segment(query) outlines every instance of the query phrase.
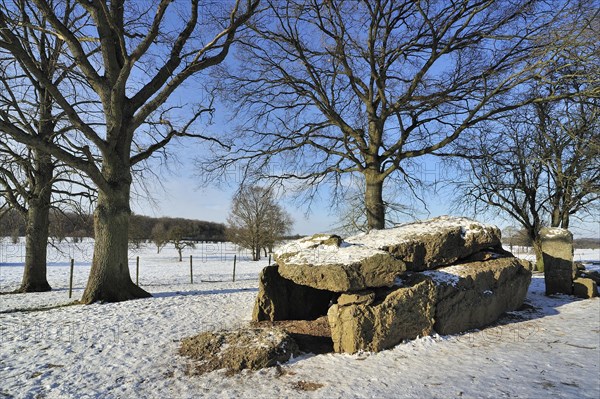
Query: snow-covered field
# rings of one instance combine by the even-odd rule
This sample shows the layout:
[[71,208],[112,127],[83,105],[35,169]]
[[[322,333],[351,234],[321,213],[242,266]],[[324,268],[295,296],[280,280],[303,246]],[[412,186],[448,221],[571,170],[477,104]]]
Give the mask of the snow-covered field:
[[[469,398],[600,398],[600,299],[580,300],[567,296],[545,297],[543,276],[535,275],[526,301],[533,308],[508,314],[497,325],[458,336],[425,337],[376,354],[338,355],[304,355],[283,366],[283,372],[271,369],[228,376],[219,371],[200,376],[185,375],[187,360],[177,354],[180,339],[202,331],[232,327],[249,322],[258,283],[258,272],[268,261],[252,262],[230,244],[205,244],[184,252],[184,262],[178,262],[176,251],[168,246],[159,255],[151,245],[131,252],[130,271],[135,280],[136,256],[140,257],[140,285],[153,294],[153,298],[114,304],[77,305],[44,310],[36,308],[67,304],[81,296],[89,272],[92,244],[87,242],[76,247],[60,243],[61,252],[53,250],[49,260],[48,279],[54,291],[48,293],[0,295],[0,398],[177,398],[218,397],[278,398],[282,397]],[[0,292],[18,288],[22,276],[24,253],[21,245],[13,245],[6,242],[0,243]],[[575,260],[600,262],[600,250],[576,250]],[[73,299],[68,298],[69,258],[76,260]],[[232,282],[233,254],[238,254],[236,281]],[[189,254],[193,255],[194,283],[190,285]]]

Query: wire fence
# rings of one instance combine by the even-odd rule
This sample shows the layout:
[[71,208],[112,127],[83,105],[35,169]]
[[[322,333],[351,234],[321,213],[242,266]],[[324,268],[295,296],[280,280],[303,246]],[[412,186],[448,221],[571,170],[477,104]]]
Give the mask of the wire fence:
[[[199,242],[193,248],[187,246],[180,255],[175,246],[167,245],[159,251],[152,243],[145,243],[129,248],[129,270],[133,281],[144,287],[167,285],[185,285],[216,282],[227,282],[249,280],[257,280],[261,270],[270,263],[270,254],[258,261],[252,261],[251,253],[231,243]],[[50,243],[47,256],[47,278],[53,289],[69,289],[70,265],[73,258],[73,289],[84,289],[90,272],[93,255],[93,240],[83,240],[69,240],[58,243]],[[16,243],[6,240],[0,240],[0,292],[18,288],[22,277],[25,260],[25,246],[22,239]]]

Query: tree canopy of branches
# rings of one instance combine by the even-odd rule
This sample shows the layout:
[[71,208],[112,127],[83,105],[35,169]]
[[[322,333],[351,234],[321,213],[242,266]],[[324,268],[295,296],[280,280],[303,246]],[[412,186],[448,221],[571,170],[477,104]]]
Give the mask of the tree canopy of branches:
[[291,232],[291,228],[293,223],[291,217],[276,202],[272,189],[255,186],[243,187],[234,195],[232,206],[228,219],[227,236],[230,241],[240,246],[251,250],[253,260],[258,261],[261,257],[261,250],[272,250],[275,244]]
[[[39,148],[29,148],[15,141],[0,129],[0,195],[6,199],[6,204],[23,215],[26,220],[26,253],[23,279],[18,292],[34,292],[51,290],[46,278],[46,251],[48,243],[50,207],[60,202],[70,202],[72,198],[78,195],[92,196],[86,187],[74,187],[84,182],[77,178],[75,184],[70,171],[49,154]],[[23,70],[16,59],[0,48],[0,119],[4,123],[19,127],[22,133],[44,144],[54,144],[58,135],[69,131],[70,125],[65,122],[63,113],[56,109],[54,100],[47,90],[35,76]],[[27,56],[37,61],[37,66],[48,80],[58,85],[67,78],[73,78],[69,70],[61,70],[59,64],[62,54],[66,47],[65,42],[55,35],[47,33],[50,27],[41,15],[31,14],[32,24],[23,24],[22,33],[30,39],[23,50]],[[15,9],[25,16],[28,7],[25,2],[15,3]],[[71,21],[66,21],[68,27]]]
[[[572,216],[600,209],[600,61],[597,56],[600,51],[599,9],[584,7],[550,31],[544,41],[549,45],[558,45],[565,48],[546,72],[530,85],[529,92],[522,94],[534,98],[547,98],[542,102],[536,102],[508,113],[502,119],[488,123],[486,127],[470,132],[454,151],[467,159],[466,180],[461,182],[461,202],[475,211],[495,211],[509,216],[525,230],[536,251],[538,269],[543,269],[539,231],[542,226],[569,228]],[[575,36],[568,33],[573,24],[579,25],[579,34]]]
[[577,94],[561,100],[536,103],[511,112],[504,118],[466,137],[457,152],[467,159],[466,180],[461,183],[462,188],[460,200],[476,211],[496,211],[512,217],[525,230],[536,251],[538,268],[543,269],[539,231],[542,226],[569,228],[572,217],[593,210],[598,211],[600,204],[600,62],[597,57],[600,48],[599,31],[597,25],[585,33],[595,32],[593,44],[586,48],[573,44],[575,51],[557,63],[558,69],[548,74],[551,79],[539,81],[531,88],[534,96],[554,95],[566,91]]
[[[191,132],[198,119],[212,109],[200,106],[190,111],[190,118],[177,118],[172,105],[168,102],[178,88],[191,77],[222,62],[228,53],[237,31],[256,11],[260,0],[240,0],[200,4],[199,0],[176,2],[165,0],[150,3],[131,1],[85,1],[16,0],[4,1],[0,11],[0,47],[16,59],[24,72],[33,76],[52,98],[76,130],[72,135],[64,136],[62,146],[28,134],[19,126],[0,119],[0,129],[16,141],[49,154],[85,174],[98,187],[98,198],[95,213],[95,244],[92,268],[81,302],[117,301],[150,296],[132,282],[127,265],[128,231],[132,169],[166,147],[176,137],[206,138]],[[40,67],[38,60],[26,50],[32,40],[24,28],[35,24],[34,13],[47,22],[51,33],[63,40],[68,49],[59,62],[65,69],[77,71],[85,84],[76,86],[76,98],[67,98],[64,93],[74,93],[73,81],[57,82],[50,79]]]
[[[462,183],[461,200],[467,205],[471,205],[475,211],[494,209],[512,217],[526,230],[535,247],[540,269],[541,252],[538,230],[545,225],[569,228],[571,216],[597,205],[600,195],[600,138],[598,104],[594,106],[595,110],[586,106],[562,103],[558,104],[540,104],[521,111],[496,126],[496,130],[482,134],[476,150],[477,156],[469,161],[468,181]],[[561,112],[557,107],[564,107]]]
[[225,72],[222,87],[226,97],[237,104],[236,119],[244,121],[233,135],[244,132],[245,137],[238,137],[231,152],[223,153],[202,165],[204,171],[217,174],[236,162],[260,178],[295,179],[301,187],[309,189],[325,183],[340,187],[343,173],[359,174],[365,181],[364,205],[369,229],[379,229],[385,226],[384,183],[412,185],[415,181],[405,168],[410,161],[440,149],[457,139],[462,132],[499,113],[535,100],[530,98],[515,101],[509,94],[531,79],[563,49],[558,46],[547,46],[539,40],[569,6],[564,1],[560,7],[549,7],[545,1],[402,1],[392,0],[324,1],[268,0],[267,9],[244,40],[238,72]]
[[152,229],[151,233],[152,237],[152,241],[156,246],[157,250],[157,254],[165,247],[168,242],[168,232],[164,224],[165,223],[156,223]]

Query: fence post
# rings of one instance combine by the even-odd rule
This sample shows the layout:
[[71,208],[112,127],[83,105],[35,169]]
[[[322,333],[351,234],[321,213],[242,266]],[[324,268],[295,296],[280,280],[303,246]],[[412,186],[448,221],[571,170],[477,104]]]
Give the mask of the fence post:
[[73,282],[74,264],[74,260],[72,257],[70,265],[70,270],[69,289],[69,298],[73,297],[72,296]]
[[233,272],[233,280],[231,281],[235,282],[236,266],[237,256],[238,255],[234,254]]
[[190,255],[190,283],[193,284],[193,257],[194,256]]
[[136,258],[136,285],[140,286],[139,285],[139,272],[140,258],[138,255]]

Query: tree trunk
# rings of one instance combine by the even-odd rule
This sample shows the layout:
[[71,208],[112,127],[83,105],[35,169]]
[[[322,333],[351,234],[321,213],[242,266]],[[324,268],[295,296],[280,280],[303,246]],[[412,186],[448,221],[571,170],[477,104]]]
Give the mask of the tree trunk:
[[32,197],[28,201],[28,206],[26,232],[26,248],[25,267],[22,282],[18,292],[41,292],[50,291],[51,288],[47,280],[47,252],[49,229],[49,215],[52,190],[53,168],[51,156],[35,151],[35,185]]
[[[81,301],[88,304],[98,301],[109,302],[115,302],[139,298],[151,297],[150,294],[133,283],[131,279],[128,264],[128,232],[130,213],[129,203],[131,179],[128,168],[123,166],[114,168],[114,164],[111,169],[120,171],[118,178],[108,179],[111,184],[111,190],[107,192],[99,190],[97,205],[94,214],[95,243],[93,261],[87,285]],[[110,171],[104,175],[111,175]]]
[[550,227],[559,227],[561,222],[561,214],[560,210],[558,206],[554,206],[551,215],[551,220]]
[[536,258],[536,270],[540,272],[544,272],[544,265],[543,261],[542,248],[541,239],[538,234],[537,236],[533,238],[532,243],[534,251]]
[[365,204],[367,219],[367,226],[369,230],[376,229],[385,229],[385,209],[383,201],[383,180],[379,178],[379,176],[373,174],[365,173],[366,184],[365,199]]
[[254,250],[253,252],[254,256],[253,261],[259,261],[261,257],[261,250],[260,245],[257,245]]
[[565,211],[562,216],[560,227],[564,229],[568,229],[569,228],[570,216],[569,212],[567,211]]

